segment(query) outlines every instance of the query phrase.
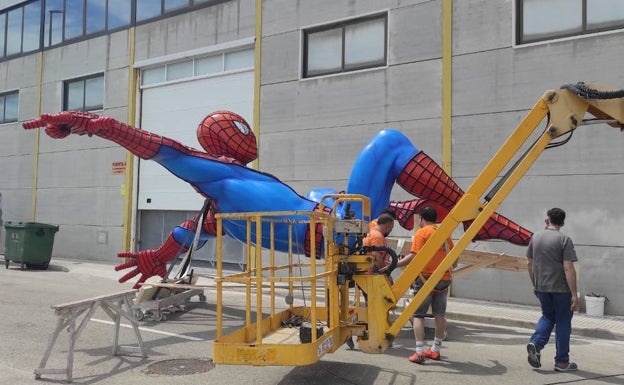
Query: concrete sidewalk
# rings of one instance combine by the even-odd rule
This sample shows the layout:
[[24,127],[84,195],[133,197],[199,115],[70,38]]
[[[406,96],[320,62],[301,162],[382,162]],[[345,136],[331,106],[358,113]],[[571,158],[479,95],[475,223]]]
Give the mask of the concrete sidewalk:
[[[455,298],[449,298],[447,312],[447,318],[451,321],[461,321],[533,329],[542,312],[539,307],[483,301]],[[572,335],[613,340],[624,341],[624,316],[594,316],[578,312],[574,316],[572,322]]]

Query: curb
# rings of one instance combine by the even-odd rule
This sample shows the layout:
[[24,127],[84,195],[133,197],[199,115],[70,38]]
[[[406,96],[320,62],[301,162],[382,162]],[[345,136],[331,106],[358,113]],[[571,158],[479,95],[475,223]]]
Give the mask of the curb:
[[[447,319],[452,322],[453,321],[478,323],[503,326],[523,328],[533,330],[535,327],[535,321],[529,321],[517,319],[487,316],[483,316],[475,314],[469,314],[447,311]],[[593,338],[597,338],[618,341],[624,341],[624,332],[615,331],[602,328],[595,328],[579,326],[575,326],[573,317],[572,326],[572,335]]]

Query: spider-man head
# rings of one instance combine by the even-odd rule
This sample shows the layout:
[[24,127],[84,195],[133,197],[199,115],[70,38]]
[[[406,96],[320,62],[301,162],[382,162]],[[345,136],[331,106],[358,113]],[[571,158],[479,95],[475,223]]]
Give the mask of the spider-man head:
[[199,125],[197,129],[197,134],[198,140],[201,145],[210,155],[217,156],[224,156],[236,159],[243,164],[246,164],[257,158],[257,145],[255,136],[246,121],[239,115],[230,111],[220,110],[212,113],[205,118]]

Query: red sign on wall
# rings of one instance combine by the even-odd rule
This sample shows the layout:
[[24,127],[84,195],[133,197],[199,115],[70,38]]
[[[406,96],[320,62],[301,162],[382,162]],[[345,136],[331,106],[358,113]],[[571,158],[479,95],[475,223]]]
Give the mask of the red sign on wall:
[[115,175],[125,175],[126,171],[126,162],[124,161],[120,161],[122,162],[113,162],[112,165],[112,174]]

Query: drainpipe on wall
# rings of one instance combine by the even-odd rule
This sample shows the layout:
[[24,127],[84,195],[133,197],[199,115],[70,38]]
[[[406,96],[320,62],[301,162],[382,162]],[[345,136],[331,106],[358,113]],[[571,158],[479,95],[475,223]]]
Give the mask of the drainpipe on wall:
[[[130,152],[126,150],[126,161],[124,184],[121,188],[121,193],[124,197],[124,213],[122,241],[122,250],[129,251],[133,249],[133,230],[132,228],[134,208],[134,155]],[[134,67],[135,51],[135,27],[131,27],[128,32],[128,42],[129,46],[128,59],[128,96],[127,119],[128,124],[135,126],[136,106],[137,71]]]
[[449,176],[452,176],[452,10],[453,4],[452,0],[443,0],[442,49],[442,167]]
[[[37,127],[36,132],[33,152],[33,177],[31,195],[31,220],[35,222],[36,216],[38,181],[38,167],[39,159],[40,141],[41,129]],[[36,117],[41,116],[42,93],[43,52],[38,52],[37,57],[38,73],[37,88]]]
[[[254,90],[253,123],[253,129],[259,148],[260,144],[259,137],[260,113],[260,91],[261,69],[261,50],[262,28],[262,0],[255,0],[255,36],[254,59]],[[252,162],[252,168],[259,170],[259,158],[258,158]]]

